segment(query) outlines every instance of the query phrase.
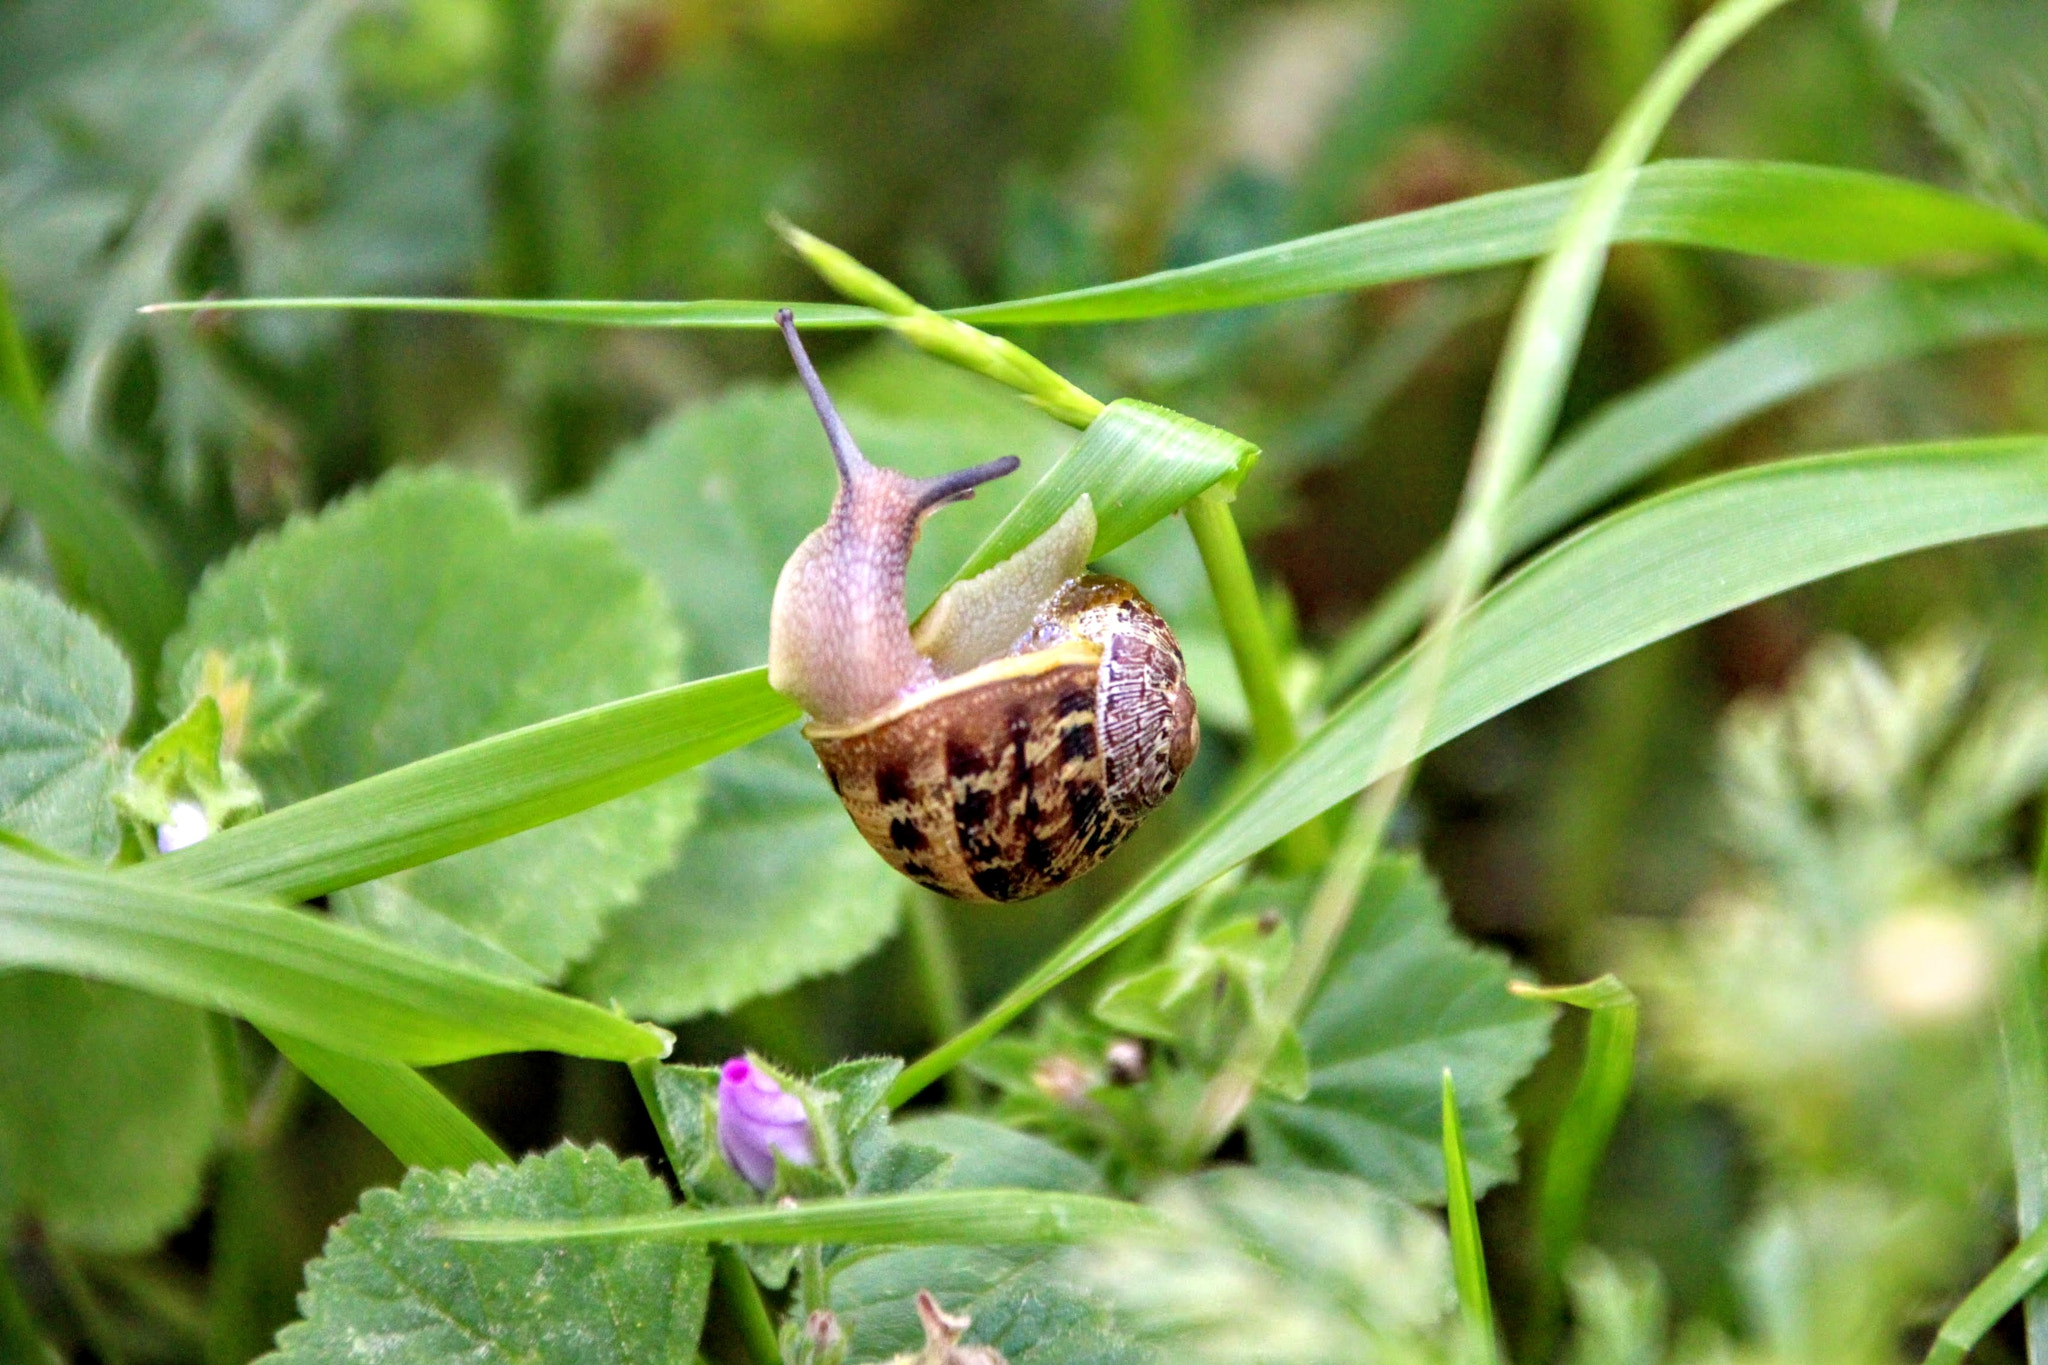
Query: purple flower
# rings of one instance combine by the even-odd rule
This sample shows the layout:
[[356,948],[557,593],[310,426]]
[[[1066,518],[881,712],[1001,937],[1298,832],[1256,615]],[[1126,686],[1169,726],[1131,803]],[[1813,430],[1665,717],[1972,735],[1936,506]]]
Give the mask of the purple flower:
[[794,1165],[812,1165],[814,1157],[807,1113],[799,1097],[785,1092],[774,1078],[743,1056],[728,1061],[721,1069],[717,1103],[718,1135],[721,1150],[732,1167],[755,1188],[766,1191],[775,1181],[775,1153]]

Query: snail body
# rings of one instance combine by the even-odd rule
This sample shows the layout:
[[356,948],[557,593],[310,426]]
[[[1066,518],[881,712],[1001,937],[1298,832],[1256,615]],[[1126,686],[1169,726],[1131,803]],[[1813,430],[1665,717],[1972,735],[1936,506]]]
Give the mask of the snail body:
[[1085,495],[1051,529],[1015,556],[944,593],[912,633],[903,596],[908,559],[925,515],[1018,466],[1014,456],[922,481],[866,462],[827,397],[785,311],[777,318],[831,445],[841,480],[828,521],[801,544],[781,571],[771,615],[769,684],[802,705],[812,718],[804,731],[840,799],[869,844],[899,872],[940,893],[970,901],[1017,901],[1047,892],[1100,863],[1173,788],[1199,747],[1199,727],[1178,644],[1164,619],[1125,580],[1085,572],[1096,520]]

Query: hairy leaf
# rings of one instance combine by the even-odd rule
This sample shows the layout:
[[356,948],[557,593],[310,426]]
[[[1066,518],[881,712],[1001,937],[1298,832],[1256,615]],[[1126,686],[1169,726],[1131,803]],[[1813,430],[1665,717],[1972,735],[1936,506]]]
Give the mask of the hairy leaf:
[[1518,1143],[1506,1096],[1547,1047],[1552,1007],[1510,996],[1508,962],[1500,954],[1471,945],[1452,929],[1441,891],[1415,857],[1383,858],[1372,870],[1330,967],[1300,1026],[1310,1065],[1310,1091],[1300,1104],[1266,1098],[1253,1107],[1248,1120],[1255,1158],[1262,1164],[1303,1165],[1353,1173],[1408,1200],[1439,1201],[1444,1197],[1440,1100],[1443,1070],[1454,1071],[1475,1193],[1513,1177]]
[[650,1213],[669,1207],[667,1190],[638,1160],[622,1161],[604,1149],[563,1146],[510,1167],[479,1165],[462,1174],[414,1170],[397,1190],[373,1190],[330,1235],[321,1258],[308,1266],[300,1307],[303,1320],[280,1331],[272,1365],[317,1365],[372,1358],[386,1365],[427,1365],[457,1359],[489,1365],[659,1365],[691,1361],[703,1318],[710,1274],[707,1252],[699,1245],[653,1242],[588,1242],[575,1245],[462,1243],[426,1236],[427,1226],[455,1220],[556,1218]]
[[[166,675],[175,677],[193,655],[276,643],[297,680],[324,695],[284,756],[251,756],[250,765],[274,797],[306,797],[475,739],[677,681],[681,646],[653,584],[597,533],[518,516],[502,492],[472,477],[393,475],[370,491],[253,544],[210,575],[193,602],[190,623],[171,644]],[[337,895],[338,915],[454,961],[531,979],[553,979],[592,946],[607,915],[669,861],[694,807],[694,780],[682,778],[553,824]]]
[[129,666],[117,647],[87,619],[24,582],[0,578],[0,826],[64,853],[103,860],[112,856],[120,838],[111,794],[128,766],[120,741],[133,705]]

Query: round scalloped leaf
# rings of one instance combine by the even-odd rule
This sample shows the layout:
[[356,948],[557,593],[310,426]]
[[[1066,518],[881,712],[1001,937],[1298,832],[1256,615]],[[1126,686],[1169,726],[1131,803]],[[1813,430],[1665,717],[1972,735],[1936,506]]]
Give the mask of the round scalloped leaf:
[[[329,789],[469,741],[679,681],[681,640],[655,584],[596,528],[521,515],[501,488],[475,477],[433,472],[389,476],[372,489],[252,544],[209,574],[194,600],[188,624],[169,646],[168,679],[202,651],[280,647],[295,686],[317,690],[322,698],[282,753],[247,756],[273,805]],[[334,895],[335,913],[458,962],[531,979],[554,979],[593,945],[609,912],[637,897],[643,882],[668,864],[694,810],[697,779],[687,775],[555,823]]]
[[433,1226],[456,1221],[560,1219],[654,1213],[672,1206],[666,1189],[638,1159],[622,1161],[603,1147],[584,1149],[566,1145],[510,1166],[476,1165],[463,1175],[414,1169],[397,1189],[372,1190],[330,1234],[321,1257],[307,1266],[300,1321],[283,1329],[267,1365],[332,1365],[338,1361],[374,1360],[383,1365],[436,1365],[457,1359],[476,1365],[684,1365],[694,1359],[710,1277],[708,1253],[702,1245],[652,1240],[521,1243],[456,1242],[432,1236]]
[[111,857],[120,839],[111,793],[125,771],[127,759],[120,742],[134,702],[129,664],[120,651],[90,620],[26,583],[0,578],[0,827],[62,852],[102,860]]

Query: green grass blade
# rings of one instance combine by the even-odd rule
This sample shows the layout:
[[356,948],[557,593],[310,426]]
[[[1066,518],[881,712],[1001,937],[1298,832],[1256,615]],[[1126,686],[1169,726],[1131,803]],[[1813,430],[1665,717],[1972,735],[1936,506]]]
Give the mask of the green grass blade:
[[466,850],[613,799],[759,738],[797,718],[797,708],[767,688],[765,670],[758,669],[689,683],[592,708],[465,745],[317,796],[221,832],[181,852],[141,864],[129,876],[202,888],[306,898]]
[[790,1207],[762,1206],[582,1220],[460,1224],[437,1230],[450,1239],[501,1242],[636,1239],[782,1244],[826,1242],[859,1245],[1079,1244],[1111,1235],[1160,1228],[1159,1216],[1143,1206],[1098,1196],[1025,1189],[970,1189],[819,1200]]
[[[1891,266],[1957,254],[2020,255],[2048,259],[2048,227],[1969,198],[1901,179],[1855,171],[1790,163],[1669,159],[1644,166],[1635,176],[1614,239],[1716,249],[1835,266]],[[1301,238],[1192,266],[1082,290],[954,310],[953,315],[981,326],[1102,322],[1258,305],[1530,260],[1548,250],[1581,181],[1573,178],[1488,194]]]
[[325,311],[404,312],[467,315],[590,326],[774,330],[776,310],[787,307],[805,331],[886,326],[888,315],[863,305],[748,300],[629,301],[526,300],[382,296],[331,296],[323,297],[216,299],[154,303],[139,310],[146,314],[266,311]]
[[[1772,406],[1849,375],[1931,352],[1993,338],[2048,333],[2048,273],[2027,266],[1952,279],[1890,282],[1858,296],[1821,305],[1756,327],[1697,360],[1609,404],[1564,437],[1513,500],[1503,541],[1508,555],[1521,554],[1697,445]],[[1420,559],[1334,647],[1323,683],[1325,699],[1334,699],[1389,655],[1418,627],[1426,610],[1435,553]]]
[[1484,1251],[1466,1158],[1453,1078],[1449,1067],[1442,1073],[1442,1154],[1446,1175],[1446,1213],[1450,1236],[1454,1274],[1461,1314],[1471,1339],[1484,1361],[1495,1359],[1495,1328]]
[[460,1108],[417,1071],[400,1063],[355,1057],[285,1034],[272,1032],[270,1039],[291,1064],[348,1110],[405,1165],[462,1171],[475,1163],[506,1164],[510,1158]]
[[[2007,970],[2000,997],[2000,1037],[2015,1182],[2017,1226],[2023,1238],[2042,1226],[2048,1213],[2048,961],[2038,948],[2018,954]],[[2048,1294],[2037,1290],[2027,1296],[2024,1309],[2029,1365],[2048,1365]],[[2036,875],[2036,896],[2040,897],[2048,858]]]
[[2026,1235],[1945,1319],[1925,1358],[1925,1365],[1959,1365],[1976,1343],[2048,1275],[2048,1223],[2043,1223]]
[[[2048,227],[1969,198],[1906,180],[1858,171],[1790,163],[1668,159],[1643,167],[1634,178],[1614,239],[1733,251],[1821,265],[1879,267],[1967,255],[2048,257]],[[1305,237],[1191,266],[1081,290],[953,310],[946,315],[989,326],[1093,323],[1238,308],[1527,261],[1548,251],[1580,182],[1574,178],[1488,194]],[[885,314],[858,306],[725,300],[629,302],[346,297],[191,301],[150,305],[151,312],[326,309],[455,313],[592,325],[771,329],[776,307],[793,307],[800,325],[815,328],[883,326]]]
[[1584,985],[1543,988],[1516,981],[1510,988],[1518,996],[1575,1006],[1591,1013],[1580,1078],[1555,1129],[1545,1161],[1537,1208],[1537,1237],[1545,1275],[1561,1280],[1567,1259],[1582,1238],[1593,1179],[1605,1154],[1632,1082],[1639,1009],[1636,996],[1610,973]]
[[95,477],[69,457],[37,422],[7,402],[0,402],[0,486],[36,521],[69,597],[107,622],[143,671],[152,668],[183,612],[182,600],[142,530]]
[[669,1044],[663,1031],[638,1025],[582,1001],[429,959],[367,933],[299,910],[156,885],[135,877],[0,855],[0,966],[39,968],[106,980],[224,1012],[351,1056],[430,1065],[498,1052],[543,1049],[612,1060],[662,1055]]
[[1092,557],[1099,557],[1143,532],[1213,484],[1241,479],[1259,455],[1256,447],[1239,437],[1155,405],[1127,399],[1107,405],[1079,440],[1035,485],[974,552],[958,576],[971,577],[1013,555],[1053,525],[1083,492],[1090,495],[1098,525]]
[[2048,437],[2022,437],[1874,449],[1784,461],[1700,481],[1616,512],[1530,562],[1481,600],[1461,627],[1440,703],[1414,752],[1383,753],[1379,740],[1393,720],[1410,664],[1400,660],[1331,715],[1289,758],[1238,794],[963,1034],[906,1069],[892,1090],[892,1103],[915,1094],[1053,988],[1194,890],[1378,777],[1521,702],[1632,650],[1749,603],[1853,567],[1938,544],[2048,525]]

